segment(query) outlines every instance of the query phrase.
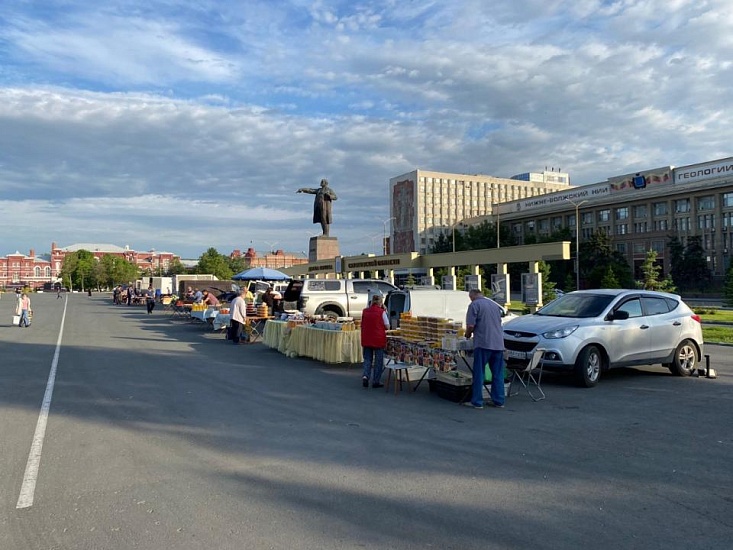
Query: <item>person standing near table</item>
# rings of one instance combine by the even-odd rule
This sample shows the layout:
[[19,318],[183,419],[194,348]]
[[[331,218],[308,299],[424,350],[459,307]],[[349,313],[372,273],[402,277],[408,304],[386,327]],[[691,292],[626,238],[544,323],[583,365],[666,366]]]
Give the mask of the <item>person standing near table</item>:
[[381,295],[375,293],[372,297],[369,307],[363,310],[361,325],[361,340],[364,358],[362,384],[364,388],[368,388],[371,373],[372,388],[382,388],[381,378],[384,368],[384,353],[386,346],[386,331],[389,327],[389,321],[383,305],[383,299]]
[[229,337],[233,344],[239,344],[242,336],[242,332],[246,322],[246,305],[245,298],[248,290],[244,288],[240,290],[240,294],[233,299],[230,305],[230,322]]
[[471,401],[462,404],[479,409],[483,409],[483,396],[484,366],[488,363],[492,372],[491,393],[491,405],[500,408],[504,407],[505,396],[503,375],[504,349],[503,330],[501,321],[503,312],[500,306],[483,295],[480,290],[473,289],[468,292],[471,303],[468,308],[466,318],[466,338],[473,336],[474,344],[473,355],[472,394]]

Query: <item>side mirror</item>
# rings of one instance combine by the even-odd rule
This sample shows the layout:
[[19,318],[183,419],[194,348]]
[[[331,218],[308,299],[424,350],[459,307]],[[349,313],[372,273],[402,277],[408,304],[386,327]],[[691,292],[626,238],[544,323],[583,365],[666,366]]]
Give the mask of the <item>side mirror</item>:
[[629,317],[629,311],[617,310],[612,312],[611,312],[608,317],[610,321],[617,320],[627,320]]

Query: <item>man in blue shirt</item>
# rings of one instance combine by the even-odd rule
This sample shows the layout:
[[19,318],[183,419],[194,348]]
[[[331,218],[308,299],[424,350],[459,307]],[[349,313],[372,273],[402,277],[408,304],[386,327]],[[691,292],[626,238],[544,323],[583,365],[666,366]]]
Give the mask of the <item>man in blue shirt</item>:
[[471,401],[463,404],[478,409],[483,409],[483,394],[484,366],[488,363],[492,372],[491,395],[491,405],[503,409],[505,399],[503,373],[504,351],[503,329],[501,322],[503,311],[499,305],[487,298],[478,289],[471,289],[468,294],[471,300],[466,317],[466,337],[474,339],[472,394]]

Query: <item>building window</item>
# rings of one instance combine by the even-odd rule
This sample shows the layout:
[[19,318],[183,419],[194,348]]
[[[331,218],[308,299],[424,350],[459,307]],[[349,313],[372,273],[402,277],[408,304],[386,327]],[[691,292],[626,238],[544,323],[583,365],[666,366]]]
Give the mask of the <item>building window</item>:
[[562,217],[560,216],[556,216],[558,217],[553,217],[552,222],[552,226],[553,230],[558,230],[562,228]]
[[685,199],[674,200],[675,208],[675,213],[685,213],[690,212],[690,199],[689,198]]
[[591,212],[586,212],[581,215],[582,226],[583,225],[592,225],[593,221],[593,213]]
[[722,199],[723,207],[733,207],[733,193],[725,193],[722,195]]
[[656,252],[658,255],[664,253],[664,241],[652,241],[651,246],[652,250]]
[[662,216],[667,215],[668,211],[668,206],[666,202],[659,202],[653,204],[654,216]]
[[636,242],[638,243],[634,243],[633,248],[634,254],[645,254],[647,249],[645,243],[641,242]]
[[729,212],[727,212],[722,214],[722,228],[727,229],[732,226],[733,226],[733,213]]
[[568,216],[568,227],[572,228],[574,229],[576,225],[576,219],[575,214],[572,214]]
[[711,230],[715,228],[715,214],[707,214],[705,215],[701,215],[697,217],[698,229],[706,229]]
[[705,196],[697,199],[697,207],[698,211],[713,210],[715,206],[714,196]]
[[628,224],[617,224],[616,227],[616,234],[619,235],[623,235],[628,234]]
[[654,220],[653,224],[655,232],[656,231],[664,231],[668,230],[668,220],[664,219],[660,219],[662,220]]
[[620,207],[622,208],[617,208],[615,211],[615,219],[618,220],[623,220],[628,219],[629,214],[629,210],[628,207]]
[[646,218],[647,216],[647,206],[645,205],[639,205],[634,207],[634,217],[638,219],[641,218]]
[[638,222],[634,223],[634,233],[646,233],[648,230],[648,222]]
[[599,211],[598,212],[598,221],[601,222],[606,222],[610,221],[610,209],[604,209]]
[[616,248],[617,252],[618,252],[625,255],[627,252],[627,243],[616,243]]

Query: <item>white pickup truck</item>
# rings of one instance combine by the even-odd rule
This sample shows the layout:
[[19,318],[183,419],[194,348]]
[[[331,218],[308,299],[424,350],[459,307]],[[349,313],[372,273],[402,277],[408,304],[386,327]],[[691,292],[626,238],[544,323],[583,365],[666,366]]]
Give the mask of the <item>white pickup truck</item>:
[[286,309],[294,307],[308,315],[325,315],[331,317],[351,317],[355,319],[360,319],[363,311],[368,305],[369,296],[374,293],[380,293],[385,296],[391,291],[396,290],[395,286],[388,282],[376,279],[297,279],[290,282],[283,296]]

